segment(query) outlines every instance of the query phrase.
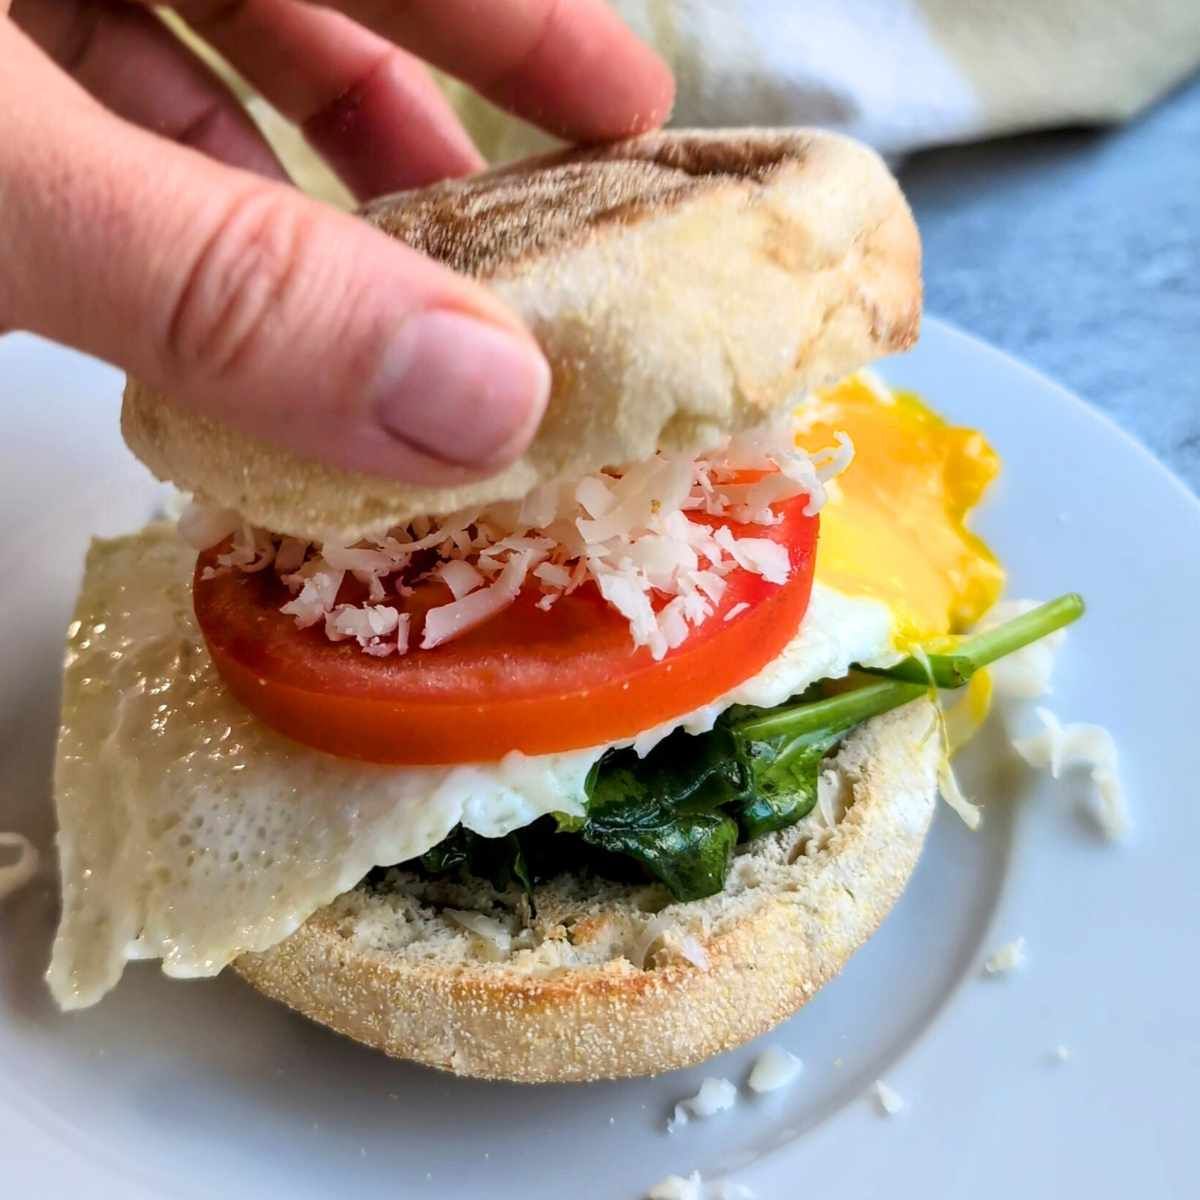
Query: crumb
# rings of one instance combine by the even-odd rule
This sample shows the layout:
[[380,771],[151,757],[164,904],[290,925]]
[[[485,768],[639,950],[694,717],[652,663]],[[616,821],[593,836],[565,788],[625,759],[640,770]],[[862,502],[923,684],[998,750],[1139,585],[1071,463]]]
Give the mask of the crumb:
[[789,1086],[803,1070],[803,1063],[799,1058],[777,1045],[769,1045],[755,1061],[746,1084],[754,1093],[765,1093],[775,1091]]
[[881,1115],[893,1116],[904,1110],[905,1102],[902,1096],[894,1089],[882,1080],[876,1080],[873,1090]]
[[1020,936],[997,948],[987,959],[984,965],[984,974],[990,976],[1006,974],[1024,968],[1028,961],[1025,937]]
[[702,1200],[702,1181],[699,1171],[692,1171],[687,1178],[676,1175],[668,1176],[649,1190],[646,1200]]
[[672,1115],[667,1124],[667,1133],[673,1133],[687,1125],[692,1117],[704,1119],[729,1110],[736,1104],[738,1097],[737,1089],[729,1080],[718,1077],[709,1077],[704,1080],[697,1094],[676,1104]]

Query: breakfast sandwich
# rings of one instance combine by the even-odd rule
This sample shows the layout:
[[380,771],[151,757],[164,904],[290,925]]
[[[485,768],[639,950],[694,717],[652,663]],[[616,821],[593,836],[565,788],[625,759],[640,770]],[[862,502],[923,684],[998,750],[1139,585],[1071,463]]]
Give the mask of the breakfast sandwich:
[[553,367],[550,407],[528,451],[498,474],[445,487],[408,484],[311,463],[213,422],[130,380],[122,416],[126,442],[154,473],[193,495],[180,520],[92,546],[68,644],[55,783],[64,907],[47,979],[64,1009],[96,1004],[134,959],[159,959],[168,976],[195,979],[231,968],[266,995],[385,1053],[466,1075],[535,1082],[651,1074],[695,1062],[757,1035],[796,1011],[876,929],[914,870],[941,781],[954,799],[938,689],[974,686],[984,666],[1079,615],[1074,597],[965,638],[1002,591],[1003,569],[963,522],[999,468],[982,434],[948,425],[913,396],[893,393],[862,368],[916,341],[921,306],[919,238],[903,196],[879,158],[856,142],[814,131],[671,132],[557,155],[377,201],[363,211],[375,226],[486,284],[527,323]]

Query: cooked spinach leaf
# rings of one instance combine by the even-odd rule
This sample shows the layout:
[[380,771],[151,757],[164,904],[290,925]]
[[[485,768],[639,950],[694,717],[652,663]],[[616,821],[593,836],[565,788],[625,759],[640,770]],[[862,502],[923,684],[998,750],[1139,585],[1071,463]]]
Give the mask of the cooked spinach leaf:
[[501,892],[515,883],[527,892],[532,890],[534,879],[528,863],[520,830],[499,838],[486,838],[459,825],[444,839],[415,861],[422,871],[431,876],[444,875],[462,871],[486,880]]
[[848,730],[840,729],[801,734],[794,737],[782,736],[769,739],[737,738],[738,752],[748,774],[748,785],[736,811],[742,841],[748,841],[791,826],[808,815],[816,804],[821,761],[844,737]]
[[576,834],[591,846],[635,859],[677,898],[700,898],[721,891],[738,837],[738,823],[723,809],[743,792],[744,772],[732,752],[732,739],[723,731],[695,738],[677,731],[641,760],[631,749],[612,752],[601,759],[588,782],[588,818],[575,826]]

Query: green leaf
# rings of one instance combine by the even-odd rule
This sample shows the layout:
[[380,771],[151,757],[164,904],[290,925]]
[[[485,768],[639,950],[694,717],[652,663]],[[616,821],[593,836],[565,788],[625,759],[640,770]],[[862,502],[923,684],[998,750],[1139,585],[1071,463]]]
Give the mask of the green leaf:
[[433,876],[445,875],[463,871],[488,881],[500,892],[515,883],[527,893],[532,891],[534,879],[527,861],[522,837],[517,831],[500,838],[486,838],[459,825],[444,839],[417,860],[422,871]]
[[790,827],[808,815],[816,804],[821,764],[826,754],[842,740],[848,730],[838,729],[763,740],[738,739],[739,752],[747,768],[748,786],[736,813],[742,840],[749,841],[766,834]]
[[633,858],[664,884],[676,900],[698,899],[721,891],[738,837],[738,824],[721,809],[741,794],[745,777],[730,736],[722,730],[696,738],[677,731],[641,760],[629,749],[607,754],[589,779],[589,808],[587,820],[575,829],[585,842],[606,852]]
[[680,901],[699,899],[719,893],[722,889],[739,835],[738,825],[732,818],[718,813],[692,813],[673,815],[667,807],[655,805],[618,805],[589,823],[581,836],[590,844],[609,853],[627,856],[639,862]]

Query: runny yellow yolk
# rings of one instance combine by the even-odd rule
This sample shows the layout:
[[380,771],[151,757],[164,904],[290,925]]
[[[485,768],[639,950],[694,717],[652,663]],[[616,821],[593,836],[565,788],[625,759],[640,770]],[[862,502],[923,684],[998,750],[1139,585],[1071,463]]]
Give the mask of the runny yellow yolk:
[[851,377],[816,397],[811,410],[800,410],[804,428],[796,441],[810,452],[832,444],[836,432],[845,432],[854,443],[854,461],[830,488],[830,495],[822,512],[815,579],[843,594],[875,598],[885,603],[894,615],[893,638],[901,650],[971,627],[998,598],[1004,583],[1004,571],[983,541],[966,528],[964,521],[999,471],[1000,459],[979,432],[949,425],[912,394],[879,392],[859,377]]

